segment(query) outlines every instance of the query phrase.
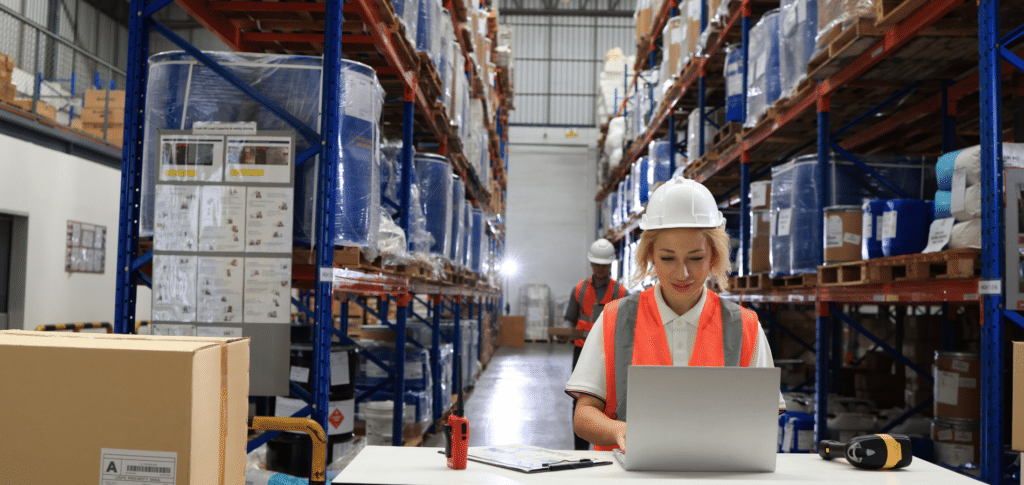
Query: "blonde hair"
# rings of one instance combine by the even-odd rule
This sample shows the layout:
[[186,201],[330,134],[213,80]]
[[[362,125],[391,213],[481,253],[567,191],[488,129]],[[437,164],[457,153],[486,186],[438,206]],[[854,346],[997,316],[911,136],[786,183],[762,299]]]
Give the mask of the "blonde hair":
[[[729,237],[722,226],[714,228],[705,228],[700,230],[711,253],[711,269],[708,281],[715,282],[722,292],[729,290],[728,273],[731,268],[731,263],[729,258],[730,244]],[[636,285],[653,272],[654,243],[662,232],[671,229],[652,229],[642,233],[636,252],[636,269],[631,279],[632,284]]]

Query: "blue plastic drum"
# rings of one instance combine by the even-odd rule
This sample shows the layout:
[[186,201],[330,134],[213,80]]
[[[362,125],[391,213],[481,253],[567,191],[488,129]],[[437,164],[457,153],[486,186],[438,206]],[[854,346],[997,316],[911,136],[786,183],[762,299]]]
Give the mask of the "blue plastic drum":
[[451,225],[453,185],[452,178],[452,168],[448,160],[443,156],[432,154],[417,154],[414,159],[417,183],[420,190],[421,202],[426,220],[427,229],[433,237],[433,242],[430,248],[430,254],[441,256],[449,255]]
[[745,117],[743,99],[746,94],[743,83],[743,70],[744,66],[743,62],[741,45],[737,44],[733,44],[726,47],[726,61],[724,74],[726,82],[726,122],[743,122]]
[[451,232],[449,250],[449,260],[458,265],[464,258],[465,247],[462,241],[462,233],[464,229],[463,212],[467,202],[465,196],[465,185],[457,175],[453,175],[452,206],[452,215]]
[[882,251],[885,256],[891,256],[920,253],[927,246],[929,229],[932,219],[932,212],[926,201],[915,199],[892,199],[887,201],[882,219],[881,238]]

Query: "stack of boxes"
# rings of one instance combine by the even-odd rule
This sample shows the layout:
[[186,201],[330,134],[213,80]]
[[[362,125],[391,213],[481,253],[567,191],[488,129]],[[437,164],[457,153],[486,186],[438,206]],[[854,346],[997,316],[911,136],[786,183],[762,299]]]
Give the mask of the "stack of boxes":
[[544,284],[532,284],[524,286],[521,304],[525,310],[526,315],[525,328],[525,338],[528,340],[547,340],[548,336],[548,329],[551,325],[550,310],[551,301],[550,294],[550,288]]
[[121,90],[86,90],[82,115],[83,131],[92,136],[104,140],[113,145],[123,145],[125,98],[125,92]]
[[8,104],[13,104],[16,94],[16,87],[12,82],[12,75],[14,66],[12,57],[4,54],[0,54],[0,102]]

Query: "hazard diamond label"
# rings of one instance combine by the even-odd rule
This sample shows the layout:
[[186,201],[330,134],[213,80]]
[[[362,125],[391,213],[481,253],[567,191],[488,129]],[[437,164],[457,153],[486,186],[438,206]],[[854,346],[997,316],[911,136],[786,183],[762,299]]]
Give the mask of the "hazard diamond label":
[[344,416],[339,409],[336,408],[333,413],[329,416],[328,420],[334,428],[338,428],[344,420]]

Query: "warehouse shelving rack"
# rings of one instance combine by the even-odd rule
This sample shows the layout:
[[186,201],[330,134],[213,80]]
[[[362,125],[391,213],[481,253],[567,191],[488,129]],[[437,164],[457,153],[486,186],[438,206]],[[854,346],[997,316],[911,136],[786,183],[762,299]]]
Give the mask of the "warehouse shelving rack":
[[[877,29],[857,38],[861,47],[851,58],[810,74],[813,80],[803,83],[795,96],[778,101],[773,113],[719,152],[691,162],[684,174],[707,185],[722,203],[741,205],[741,252],[749,246],[749,189],[751,181],[764,177],[773,166],[816,145],[821,168],[831,150],[852,159],[848,151],[890,149],[952,151],[956,123],[979,123],[982,167],[982,243],[980,276],[931,282],[910,281],[856,286],[811,286],[737,292],[736,298],[750,307],[782,302],[813,306],[817,313],[816,352],[816,440],[824,438],[828,383],[839,353],[830,317],[838,317],[879,344],[885,344],[843,314],[842,304],[929,304],[978,305],[981,311],[982,408],[981,417],[981,480],[1000,484],[1003,463],[1005,402],[1004,372],[1007,367],[1004,318],[1024,329],[1024,319],[1016,312],[1005,309],[1001,287],[1003,279],[1003,191],[1001,145],[1003,138],[1001,80],[1015,69],[1024,70],[1020,41],[1024,27],[1019,27],[1000,37],[1000,12],[1014,8],[1009,1],[982,0],[976,5],[977,28],[945,19],[974,13],[974,3],[961,0],[877,2]],[[676,112],[710,61],[706,56],[688,65],[663,100],[647,131],[630,148],[595,198],[600,202],[620,181],[668,119],[670,135],[675,140]],[[747,57],[747,36],[754,1],[743,0],[730,8],[731,14],[720,35],[726,36],[741,15],[744,65]],[[635,220],[607,231],[610,238],[628,240],[636,228]],[[688,106],[704,111],[706,92],[698,85],[698,100]],[[819,212],[829,188],[819,182]],[[943,328],[943,348],[952,344],[949,328]],[[652,24],[659,26],[671,6],[666,6]],[[971,95],[978,92],[980,104],[969,103]],[[638,56],[637,73],[648,56]],[[891,67],[899,62],[908,63],[902,71]],[[874,121],[866,129],[857,126],[868,119]],[[830,128],[833,122],[843,123],[838,131]],[[1017,6],[1012,19],[1022,20]],[[892,347],[887,349],[899,359],[903,358]],[[749,274],[746,263],[739,274]],[[849,133],[841,142],[834,138]]]
[[[315,350],[311,378],[312,396],[304,396],[311,404],[298,414],[308,414],[327,430],[331,339],[349,343],[346,320],[336,329],[332,323],[332,299],[335,292],[393,297],[399,309],[394,325],[396,349],[405,349],[405,328],[413,293],[435,295],[433,315],[438,316],[442,296],[454,299],[454,311],[458,314],[461,297],[474,298],[480,308],[479,325],[485,305],[492,311],[500,290],[482,282],[460,286],[414,278],[407,275],[353,270],[335,265],[335,249],[330,245],[334,232],[334,191],[329,182],[336,178],[340,139],[338,95],[341,91],[341,66],[342,54],[373,66],[387,94],[382,120],[385,130],[399,131],[403,141],[401,194],[401,227],[407,230],[414,133],[437,145],[439,153],[451,159],[455,172],[467,182],[467,197],[476,207],[487,207],[495,197],[501,208],[507,163],[505,127],[507,116],[500,113],[489,137],[492,171],[500,190],[491,194],[486,181],[478,179],[459,150],[460,143],[440,105],[434,102],[438,87],[425,79],[437,78],[432,65],[418,62],[416,54],[406,41],[388,0],[327,1],[323,3],[236,1],[180,0],[176,3],[235,50],[250,52],[281,52],[323,55],[323,108],[319,130],[306,126],[257,92],[152,17],[175,0],[132,0],[130,7],[128,64],[118,250],[115,332],[130,333],[134,323],[137,284],[151,284],[149,277],[140,271],[152,258],[152,251],[138,255],[142,159],[142,143],[150,32],[160,33],[287,122],[314,146],[297,156],[297,165],[320,156],[317,187],[315,265],[293,269],[293,288],[312,290],[307,301],[292,300],[297,307],[314,321],[312,339]],[[404,402],[404,352],[398,351],[393,368],[376,361],[395,379],[395,402]],[[402,406],[394,406],[393,444],[402,445]],[[468,75],[476,76],[466,44],[459,35]],[[500,221],[487,234],[503,246]],[[466,11],[460,0],[448,0],[453,14]],[[273,437],[266,433],[250,443],[250,450]],[[347,299],[341,303],[343,315],[347,315]],[[461,35],[465,26],[455,19]],[[434,324],[434,343],[437,344],[437,328]]]

